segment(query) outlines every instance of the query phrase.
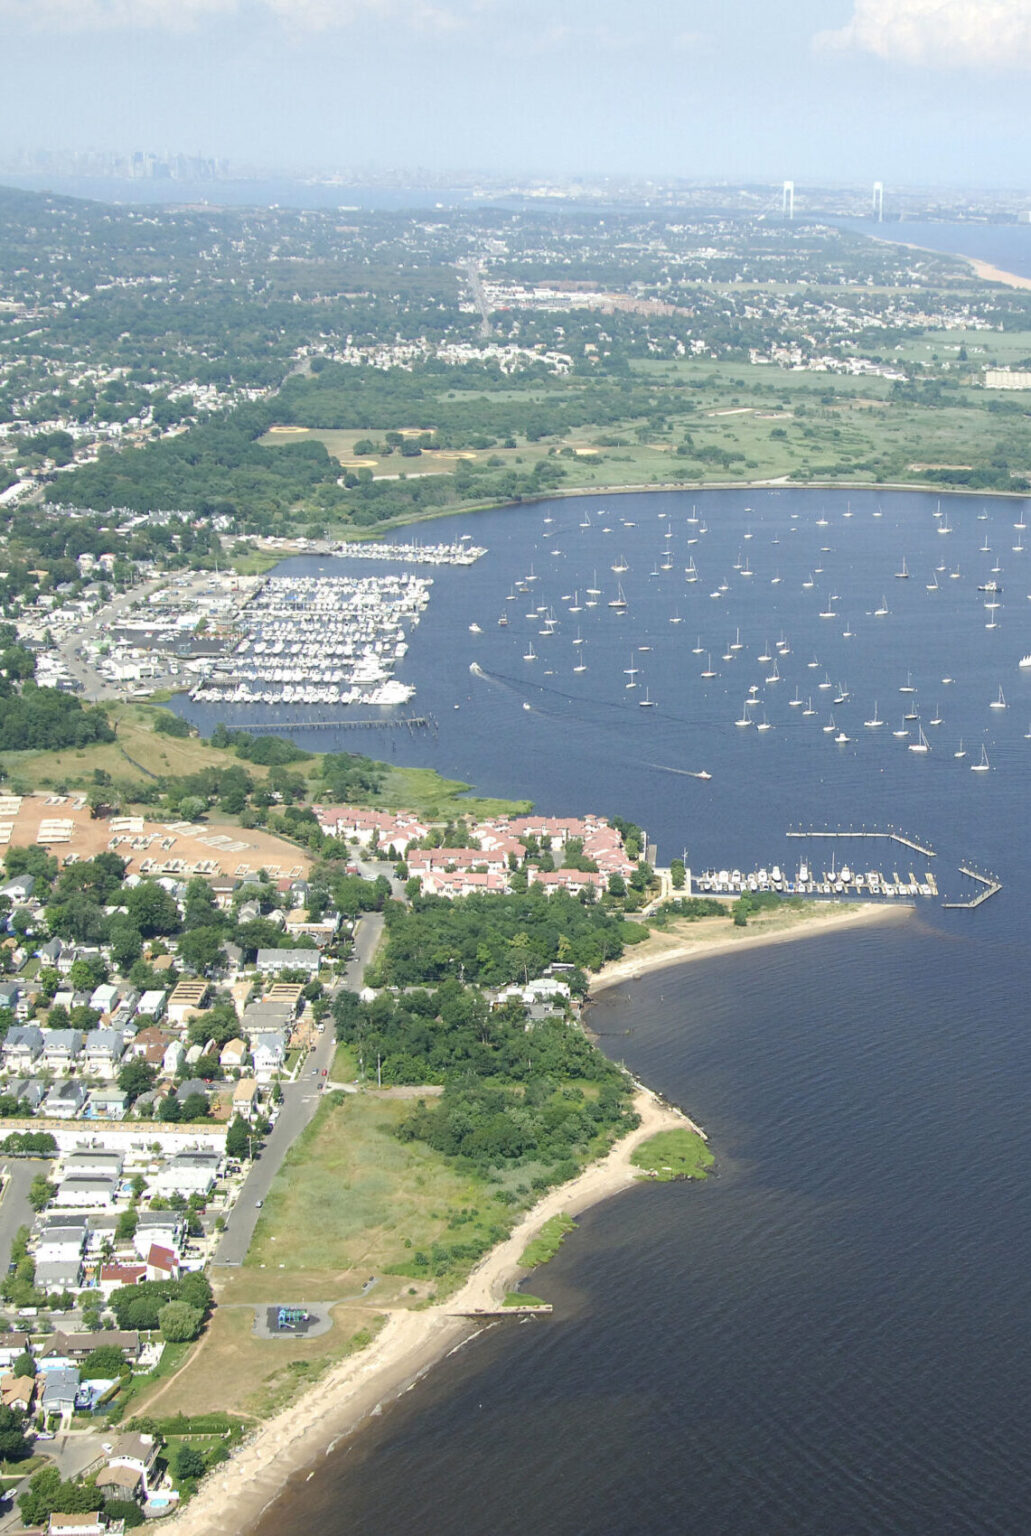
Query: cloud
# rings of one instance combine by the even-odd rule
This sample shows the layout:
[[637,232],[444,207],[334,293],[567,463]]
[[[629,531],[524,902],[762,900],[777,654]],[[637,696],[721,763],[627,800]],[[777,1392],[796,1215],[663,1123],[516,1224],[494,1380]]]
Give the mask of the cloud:
[[271,16],[290,31],[320,31],[346,26],[366,16],[381,17],[419,30],[436,31],[452,30],[464,24],[461,15],[425,0],[0,0],[0,20],[18,24],[27,30],[42,32],[94,32],[124,30],[192,31],[206,23],[233,16],[251,17]]
[[1031,0],[854,0],[854,13],[843,28],[821,32],[814,39],[814,47],[820,52],[863,52],[888,61],[917,67],[1031,70]]

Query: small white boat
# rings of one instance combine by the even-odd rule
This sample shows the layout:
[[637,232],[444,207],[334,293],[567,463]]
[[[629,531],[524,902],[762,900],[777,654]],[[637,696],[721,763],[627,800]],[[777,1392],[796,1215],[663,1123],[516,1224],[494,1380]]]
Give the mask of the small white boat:
[[918,741],[909,744],[908,749],[912,752],[923,754],[929,753],[930,746],[921,725],[918,728]]
[[905,557],[903,556],[900,569],[895,572],[896,579],[905,580],[910,579]]
[[961,737],[958,749],[954,751],[954,758],[958,759],[962,759],[966,757],[966,751],[964,747],[962,738]]
[[1021,658],[1018,664],[1020,668],[1031,668],[1031,653],[1027,653]]
[[865,721],[864,724],[867,728],[873,729],[881,727],[884,722],[879,716],[877,702],[875,701],[873,716]]
[[471,622],[468,627],[470,633],[477,634],[482,634],[482,630],[478,623],[474,622]]
[[989,707],[997,710],[1001,710],[1007,708],[1002,687],[1000,685],[998,697],[990,702]]
[[987,754],[986,747],[982,744],[982,750],[981,759],[977,762],[971,765],[971,771],[980,772],[988,772],[990,765]]

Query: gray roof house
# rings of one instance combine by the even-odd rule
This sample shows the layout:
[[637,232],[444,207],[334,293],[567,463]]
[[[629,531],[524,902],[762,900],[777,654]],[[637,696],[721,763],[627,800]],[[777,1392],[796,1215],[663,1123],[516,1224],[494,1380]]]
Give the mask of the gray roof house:
[[45,1412],[49,1413],[53,1412],[71,1416],[74,1410],[76,1395],[79,1383],[79,1370],[73,1367],[55,1367],[42,1374],[43,1385],[42,1396],[42,1405]]
[[43,1032],[43,1059],[48,1068],[55,1070],[66,1070],[81,1054],[83,1039],[82,1031],[75,1029],[49,1029]]
[[35,1025],[11,1027],[3,1043],[3,1062],[7,1070],[22,1073],[30,1071],[42,1053],[44,1041],[42,1031]]
[[68,1290],[73,1291],[79,1289],[81,1277],[81,1264],[78,1260],[58,1259],[37,1261],[35,1272],[35,1283],[38,1288],[48,1293]]
[[263,974],[278,974],[287,970],[305,971],[312,976],[317,976],[320,964],[320,955],[317,949],[259,948],[257,952],[257,969]]
[[55,1118],[70,1119],[75,1118],[82,1110],[88,1097],[88,1090],[78,1082],[64,1081],[53,1086],[47,1094],[41,1106],[43,1113]]
[[110,1079],[114,1076],[125,1049],[125,1039],[121,1030],[112,1028],[99,1028],[87,1032],[83,1040],[83,1068],[92,1075]]

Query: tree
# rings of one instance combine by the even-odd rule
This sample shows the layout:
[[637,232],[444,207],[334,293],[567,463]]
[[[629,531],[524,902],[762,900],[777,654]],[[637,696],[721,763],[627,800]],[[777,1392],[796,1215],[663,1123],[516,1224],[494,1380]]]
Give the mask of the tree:
[[116,1345],[106,1345],[102,1344],[90,1351],[83,1360],[80,1372],[82,1379],[115,1379],[122,1373],[125,1363],[121,1349]]
[[11,1461],[23,1460],[31,1454],[31,1449],[25,1437],[24,1428],[24,1420],[21,1413],[13,1408],[5,1405],[0,1405],[0,1459]]
[[178,941],[179,957],[190,970],[206,975],[222,967],[226,961],[226,954],[219,931],[214,926],[198,926],[184,933]]
[[37,1373],[35,1360],[31,1353],[26,1351],[14,1360],[11,1367],[11,1371],[15,1377],[35,1377]]
[[138,1212],[132,1209],[121,1211],[117,1219],[115,1231],[115,1240],[120,1242],[131,1241],[135,1234],[138,1224]]
[[122,1065],[118,1074],[118,1085],[128,1097],[131,1103],[152,1087],[156,1079],[156,1069],[139,1058],[133,1058]]
[[197,1337],[202,1325],[204,1313],[199,1309],[182,1300],[172,1300],[161,1308],[158,1314],[158,1324],[165,1340],[169,1342],[187,1342]]
[[180,1121],[182,1117],[182,1107],[173,1091],[169,1091],[159,1102],[158,1111],[158,1117],[161,1122],[172,1123]]
[[189,1122],[207,1118],[209,1113],[209,1105],[205,1095],[198,1092],[192,1092],[181,1102],[181,1120]]
[[107,1498],[104,1502],[103,1510],[110,1523],[123,1522],[126,1529],[136,1528],[145,1524],[147,1518],[138,1504],[131,1500],[111,1498]]
[[250,1134],[246,1123],[240,1115],[236,1115],[228,1127],[226,1137],[226,1155],[235,1160],[240,1160],[249,1156]]
[[180,924],[179,909],[173,896],[154,880],[147,880],[127,892],[125,902],[129,917],[143,937],[153,937],[160,934],[170,934],[178,931]]
[[174,1473],[178,1482],[186,1479],[197,1479],[203,1476],[206,1469],[204,1456],[196,1447],[186,1444],[180,1444],[176,1451],[174,1461]]
[[49,1182],[44,1174],[38,1174],[33,1178],[29,1191],[28,1198],[33,1210],[38,1212],[43,1210],[52,1198],[55,1191],[55,1186]]
[[684,861],[680,858],[671,860],[671,879],[673,888],[678,890],[684,888],[686,877],[686,873]]

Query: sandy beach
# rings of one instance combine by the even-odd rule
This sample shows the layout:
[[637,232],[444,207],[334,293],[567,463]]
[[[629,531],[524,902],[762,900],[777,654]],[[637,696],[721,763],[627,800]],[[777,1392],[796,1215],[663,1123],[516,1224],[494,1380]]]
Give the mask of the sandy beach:
[[849,904],[813,906],[802,913],[765,922],[753,918],[747,927],[737,928],[724,918],[703,919],[674,926],[664,933],[659,932],[636,948],[627,951],[620,960],[606,965],[592,982],[589,993],[593,996],[611,986],[636,979],[651,971],[735,951],[820,936],[825,933],[876,922],[898,921],[912,915],[912,907],[881,902],[854,902]]
[[[498,1306],[524,1275],[519,1259],[529,1241],[550,1217],[563,1213],[573,1216],[634,1184],[640,1176],[630,1161],[632,1151],[658,1131],[682,1127],[705,1133],[681,1111],[638,1084],[633,1097],[640,1124],[574,1180],[547,1193],[502,1242],[480,1261],[462,1287],[445,1302],[421,1310],[385,1309],[386,1322],[373,1343],[360,1354],[339,1363],[301,1399],[257,1430],[225,1466],[211,1473],[185,1511],[162,1524],[177,1536],[244,1536],[296,1477],[306,1478],[317,1461],[408,1388],[481,1326],[466,1315]],[[592,984],[592,994],[659,968],[736,950],[812,937],[846,927],[901,918],[909,910],[867,903],[810,910],[781,921],[735,930],[723,919],[710,919],[652,938],[636,952],[604,968]]]

